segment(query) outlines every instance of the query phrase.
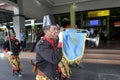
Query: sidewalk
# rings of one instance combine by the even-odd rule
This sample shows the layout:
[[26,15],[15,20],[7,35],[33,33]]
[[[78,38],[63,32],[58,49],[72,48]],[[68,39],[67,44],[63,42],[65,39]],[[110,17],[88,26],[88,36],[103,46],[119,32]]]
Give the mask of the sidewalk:
[[[35,52],[25,51],[23,53],[23,50],[20,54],[20,58],[27,59],[35,59],[36,57],[35,58],[36,54]],[[10,56],[8,54],[4,54],[5,58],[6,57]]]
[[[111,41],[109,42],[105,44],[104,45],[101,41],[98,47],[93,46],[95,47],[89,47],[86,43],[85,50],[92,50],[90,51],[94,50],[92,51],[98,51],[104,49],[102,50],[107,50],[107,52],[110,52],[108,51],[112,49],[113,50],[120,50],[120,45],[119,41],[113,42],[115,41]],[[31,59],[35,59],[35,54],[36,56],[35,50],[34,52],[30,52],[30,48],[27,49],[29,50],[22,52],[24,51],[21,52],[20,57],[23,58]],[[8,54],[4,55],[7,56],[7,55]],[[30,47],[30,44],[29,45]]]

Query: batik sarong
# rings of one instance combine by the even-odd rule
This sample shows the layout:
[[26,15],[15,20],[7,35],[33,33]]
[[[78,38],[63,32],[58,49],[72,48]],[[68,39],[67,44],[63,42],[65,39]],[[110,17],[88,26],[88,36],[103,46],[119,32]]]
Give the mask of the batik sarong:
[[36,80],[51,80],[49,78],[44,75],[37,74],[36,76]]
[[64,56],[63,58],[62,56],[62,59],[59,64],[60,70],[61,68],[62,75],[63,75],[68,78],[70,78],[70,77],[72,73],[70,68],[69,63]]
[[9,58],[8,58],[11,65],[14,71],[22,71],[22,69],[20,63],[19,56],[10,55]]

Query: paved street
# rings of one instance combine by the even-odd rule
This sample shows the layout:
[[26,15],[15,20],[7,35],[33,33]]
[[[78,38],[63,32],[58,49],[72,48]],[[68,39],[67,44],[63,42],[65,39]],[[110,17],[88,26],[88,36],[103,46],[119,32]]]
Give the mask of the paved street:
[[32,74],[31,70],[32,72],[32,67],[29,61],[31,60],[28,59],[21,59],[21,64],[23,68],[23,77],[22,78],[18,78],[18,76],[13,76],[12,73],[11,67],[7,59],[7,58],[3,59],[0,59],[0,80],[35,80],[35,74]]
[[[72,73],[71,80],[120,80],[120,65],[111,65],[99,64],[85,63],[81,63],[81,65],[79,65],[83,68],[78,68],[78,67],[76,68],[75,66],[71,66],[72,70]],[[27,58],[23,57],[25,58],[21,58],[21,64],[23,67],[23,77],[21,78],[16,77],[18,76],[13,76],[12,73],[11,67],[7,59],[8,58],[0,58],[0,80],[35,80],[35,74],[32,73],[31,70],[32,72],[32,67],[30,63],[30,59],[32,58]],[[31,53],[26,53],[26,54],[30,55],[29,54],[31,55]]]

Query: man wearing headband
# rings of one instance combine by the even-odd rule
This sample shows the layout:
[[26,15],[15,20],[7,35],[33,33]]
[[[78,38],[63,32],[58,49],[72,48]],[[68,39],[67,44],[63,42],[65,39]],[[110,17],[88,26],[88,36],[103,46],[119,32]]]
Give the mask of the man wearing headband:
[[[61,32],[58,36],[58,32],[59,33],[57,25],[53,16],[51,15],[47,15],[45,16],[44,17],[43,22],[43,26],[44,34],[45,34],[43,38],[40,39],[42,40],[39,40],[36,46],[36,64],[38,71],[38,73],[36,77],[36,80],[58,80],[59,75],[58,70],[58,65],[62,58],[62,37],[60,36],[62,36]],[[58,37],[59,37],[59,39],[58,43],[55,42]]]

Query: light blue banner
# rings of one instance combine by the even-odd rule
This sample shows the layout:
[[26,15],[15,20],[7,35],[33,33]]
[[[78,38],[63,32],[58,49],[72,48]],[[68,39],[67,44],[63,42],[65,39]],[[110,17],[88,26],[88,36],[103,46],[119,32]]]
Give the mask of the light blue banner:
[[79,58],[83,58],[82,57],[84,53],[85,42],[86,40],[85,41],[86,37],[86,33],[79,33],[75,30],[66,30],[65,32],[64,30],[63,41],[63,48],[62,46],[63,53],[67,60],[69,61],[73,61]]

